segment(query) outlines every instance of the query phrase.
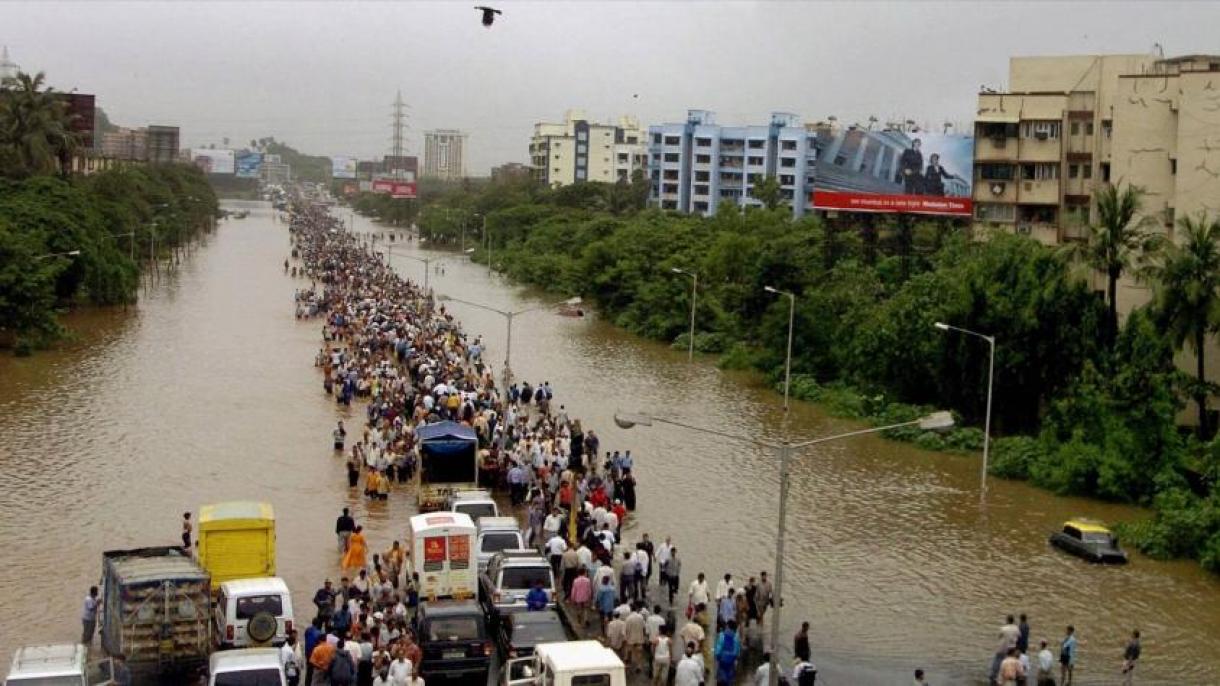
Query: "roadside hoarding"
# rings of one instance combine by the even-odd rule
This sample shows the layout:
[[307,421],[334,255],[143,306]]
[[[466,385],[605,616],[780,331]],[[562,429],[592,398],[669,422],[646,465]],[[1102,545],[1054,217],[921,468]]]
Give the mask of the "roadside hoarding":
[[354,157],[342,156],[336,156],[331,158],[332,164],[332,178],[347,179],[355,179],[357,175],[357,165],[358,161]]
[[393,179],[377,179],[372,182],[372,192],[389,193],[393,199],[413,199],[417,197],[417,183],[414,181],[408,181]]
[[230,149],[191,149],[191,158],[194,164],[202,169],[205,173],[231,175],[235,173],[235,152]]
[[825,127],[818,130],[818,152],[812,201],[814,208],[863,212],[906,213],[970,216],[972,212],[973,136],[932,132],[872,131],[861,129],[833,129]]
[[261,174],[261,170],[263,158],[262,153],[250,151],[241,151],[235,154],[235,176],[242,178],[259,178]]

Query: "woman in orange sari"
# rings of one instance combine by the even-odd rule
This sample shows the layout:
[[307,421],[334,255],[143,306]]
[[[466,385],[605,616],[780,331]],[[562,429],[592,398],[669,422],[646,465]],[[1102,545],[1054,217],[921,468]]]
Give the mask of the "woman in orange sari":
[[348,548],[342,559],[341,566],[344,572],[356,572],[367,567],[367,543],[362,531],[362,526],[357,526],[350,537]]

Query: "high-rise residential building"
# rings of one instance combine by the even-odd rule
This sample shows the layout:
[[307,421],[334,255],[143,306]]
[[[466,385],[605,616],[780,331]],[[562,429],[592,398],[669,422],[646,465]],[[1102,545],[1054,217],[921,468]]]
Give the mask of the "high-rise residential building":
[[528,165],[516,162],[510,162],[491,168],[491,177],[492,181],[512,181],[531,178],[534,172],[533,168]]
[[581,110],[568,110],[563,123],[536,123],[529,149],[532,165],[537,178],[553,188],[577,182],[594,181],[610,183],[630,180],[634,171],[647,169],[646,134],[635,117],[622,116],[616,124],[601,124],[590,121]]
[[102,156],[119,160],[151,163],[156,164],[177,162],[179,141],[179,128],[174,126],[151,125],[146,128],[135,128],[119,127],[115,130],[106,132],[101,135],[100,151]]
[[1175,217],[1203,210],[1220,213],[1220,60],[1220,56],[1197,55],[1168,59],[1152,54],[1011,58],[1008,91],[979,93],[975,125],[974,202],[976,224],[1028,234],[1047,244],[1087,238],[1087,226],[1096,221],[1095,192],[1106,183],[1132,184],[1144,188],[1143,210],[1172,234]]
[[19,66],[10,59],[9,52],[6,45],[0,48],[0,81],[6,78],[15,78],[19,70]]
[[817,132],[804,127],[795,114],[773,113],[769,124],[748,126],[722,126],[716,123],[714,113],[704,110],[689,110],[685,122],[649,126],[649,172],[652,184],[650,203],[660,208],[710,215],[725,201],[741,206],[763,206],[751,195],[755,184],[769,176],[775,176],[780,185],[781,195],[790,205],[796,218],[812,211],[811,199],[817,155]]
[[424,133],[424,165],[423,176],[448,180],[456,180],[466,176],[465,152],[466,134],[457,130],[439,129]]

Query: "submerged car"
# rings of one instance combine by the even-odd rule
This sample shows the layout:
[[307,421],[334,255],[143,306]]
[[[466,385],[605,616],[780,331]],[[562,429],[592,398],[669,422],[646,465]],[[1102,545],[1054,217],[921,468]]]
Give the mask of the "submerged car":
[[1075,519],[1065,522],[1062,530],[1051,535],[1049,542],[1064,551],[1095,563],[1123,564],[1128,561],[1127,553],[1119,548],[1118,540],[1110,530],[1097,522],[1081,519]]

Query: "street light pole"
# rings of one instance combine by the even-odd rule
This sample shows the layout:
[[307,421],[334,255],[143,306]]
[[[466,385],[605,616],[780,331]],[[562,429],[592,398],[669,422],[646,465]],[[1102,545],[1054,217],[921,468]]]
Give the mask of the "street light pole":
[[792,292],[781,291],[770,286],[765,286],[764,290],[774,294],[786,296],[790,300],[786,358],[785,365],[784,398],[784,411],[786,417],[789,410],[789,398],[791,371],[792,350],[794,322],[795,296]]
[[693,352],[695,333],[696,301],[697,296],[698,274],[674,267],[670,270],[675,273],[682,274],[692,277],[691,307],[690,318],[690,326],[688,352],[688,362],[693,362]]
[[983,339],[989,344],[989,366],[983,453],[983,460],[980,481],[980,499],[985,498],[987,487],[987,478],[989,459],[989,444],[992,409],[996,340],[995,336],[983,334],[978,332],[936,321],[933,326],[943,331],[955,331]]
[[[392,256],[396,254],[401,257],[414,260],[423,263],[425,267],[424,284],[424,289],[426,293],[429,288],[429,280],[430,264],[433,258],[424,258],[408,255],[395,253],[393,247],[387,247],[385,250],[386,254]],[[386,266],[390,266],[388,262]]]
[[875,427],[792,443],[785,441],[777,443],[701,427],[648,415],[629,415],[615,414],[614,421],[620,428],[629,429],[637,425],[650,426],[655,422],[679,427],[777,451],[780,464],[780,493],[778,530],[776,537],[775,584],[774,593],[775,607],[771,622],[770,639],[769,686],[777,686],[779,675],[779,633],[781,629],[781,612],[783,604],[783,566],[785,551],[786,517],[786,502],[788,493],[790,460],[793,453],[815,445],[867,434],[872,434],[903,427],[917,425],[926,430],[945,430],[953,426],[954,420],[949,412],[939,411],[915,420],[879,427]]

